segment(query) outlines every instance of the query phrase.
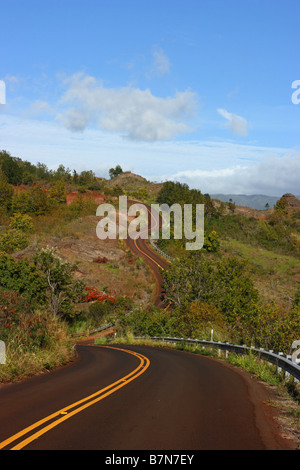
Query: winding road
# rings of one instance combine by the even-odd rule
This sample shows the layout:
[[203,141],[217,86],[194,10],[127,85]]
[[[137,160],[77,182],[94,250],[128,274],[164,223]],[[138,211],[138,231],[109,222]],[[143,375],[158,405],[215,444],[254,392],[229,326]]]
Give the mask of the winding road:
[[[141,236],[144,233],[149,234],[151,227],[151,216],[154,223],[154,228],[160,225],[161,227],[161,219],[160,215],[151,210],[149,206],[145,205],[148,212],[148,228],[141,230],[140,234],[136,235],[134,238],[128,237],[126,241],[127,245],[133,253],[139,256],[142,256],[152,272],[155,280],[156,288],[155,296],[153,300],[154,305],[158,307],[164,307],[163,299],[162,282],[162,278],[160,270],[164,270],[168,268],[169,263],[166,259],[161,256],[149,247],[148,239]],[[138,203],[138,201],[127,201],[133,203]]]
[[[96,346],[92,339],[77,344],[77,357],[70,365],[25,380],[19,383],[0,386],[0,450],[101,450],[106,452],[129,451],[134,455],[134,451],[183,452],[191,457],[198,450],[289,450],[297,448],[295,442],[282,436],[276,421],[277,409],[270,404],[273,399],[272,392],[245,372],[218,360],[165,348],[129,345]],[[157,306],[162,306],[159,268],[166,269],[168,263],[150,249],[145,239],[137,238],[128,240],[129,247],[145,259],[153,271],[157,285],[155,302]],[[199,458],[197,466],[204,462]]]
[[142,346],[116,346],[112,347],[78,344],[78,358],[74,363],[47,374],[28,379],[21,383],[0,387],[0,449],[23,450],[153,450],[159,451],[218,450],[236,450],[291,449],[291,442],[280,437],[274,424],[274,410],[266,401],[273,397],[264,387],[244,373],[213,359],[173,350]]

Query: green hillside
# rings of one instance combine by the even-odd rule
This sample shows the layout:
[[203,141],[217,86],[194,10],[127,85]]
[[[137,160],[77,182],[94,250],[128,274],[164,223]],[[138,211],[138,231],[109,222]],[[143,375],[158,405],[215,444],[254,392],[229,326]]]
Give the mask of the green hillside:
[[[292,195],[283,195],[271,209],[256,212],[231,202],[215,201],[210,195],[176,182],[157,184],[118,167],[110,169],[110,179],[98,178],[92,170],[78,173],[61,165],[54,172],[41,163],[34,165],[2,150],[0,157],[0,337],[7,343],[7,365],[0,370],[0,381],[9,380],[50,368],[70,360],[74,354],[72,334],[99,327],[110,321],[118,321],[117,334],[152,335],[167,334],[194,337],[207,337],[212,327],[218,339],[250,344],[289,352],[292,340],[300,338],[300,201]],[[190,253],[185,250],[185,239],[158,240],[157,245],[172,258],[169,269],[162,273],[166,297],[166,310],[156,310],[152,303],[155,290],[155,283],[151,272],[143,259],[132,254],[122,240],[99,240],[96,234],[97,222],[96,209],[100,202],[117,203],[118,196],[123,194],[146,203],[187,204],[205,204],[205,238],[202,250]]]

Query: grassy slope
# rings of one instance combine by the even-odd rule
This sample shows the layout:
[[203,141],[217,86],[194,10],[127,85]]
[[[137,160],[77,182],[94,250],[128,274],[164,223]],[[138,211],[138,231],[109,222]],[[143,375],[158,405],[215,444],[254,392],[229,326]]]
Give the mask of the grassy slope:
[[273,300],[279,304],[289,306],[291,301],[295,294],[297,281],[300,281],[300,259],[291,255],[287,255],[272,251],[258,246],[254,246],[248,243],[233,239],[221,241],[221,248],[224,253],[239,257],[248,261],[252,269],[253,276],[256,286],[264,300]]

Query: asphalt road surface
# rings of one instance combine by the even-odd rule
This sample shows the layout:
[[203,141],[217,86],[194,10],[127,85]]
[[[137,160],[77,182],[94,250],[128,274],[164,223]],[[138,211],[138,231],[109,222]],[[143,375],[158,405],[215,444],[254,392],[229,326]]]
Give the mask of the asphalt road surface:
[[[270,406],[271,392],[246,373],[213,359],[172,350],[137,346],[95,346],[91,344],[82,344],[77,347],[79,356],[73,363],[65,367],[27,379],[20,383],[0,386],[0,450],[59,450],[150,451],[253,450],[289,450],[295,448],[295,443],[281,436],[275,418],[276,409]],[[160,269],[165,269],[169,263],[149,248],[146,239],[138,238],[127,240],[129,247],[149,264],[156,280],[156,290],[155,305],[162,306]]]
[[214,359],[174,350],[141,346],[107,346],[78,345],[78,359],[70,365],[26,380],[17,384],[1,385],[0,390],[0,449],[29,450],[171,450],[281,450],[293,448],[289,440],[280,437],[273,416],[276,410],[268,403],[270,396],[264,387],[248,375]]
[[[150,232],[151,228],[151,209],[149,206],[145,206],[148,211],[148,229],[141,230],[140,234],[132,238],[129,235],[126,242],[131,251],[137,255],[143,257],[146,263],[151,270],[156,284],[155,298],[153,299],[153,303],[158,307],[165,307],[163,300],[164,297],[162,287],[162,281],[161,270],[167,269],[169,262],[164,258],[157,253],[149,245],[148,238],[144,238],[142,235],[143,233],[147,235],[147,237]],[[161,226],[162,221],[160,215],[152,211],[152,215],[154,222],[153,226]],[[128,201],[132,203],[136,203],[138,201]]]

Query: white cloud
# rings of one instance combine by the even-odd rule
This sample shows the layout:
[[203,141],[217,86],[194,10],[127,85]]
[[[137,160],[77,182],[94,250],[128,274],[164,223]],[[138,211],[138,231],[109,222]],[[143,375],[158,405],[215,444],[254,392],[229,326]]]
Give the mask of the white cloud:
[[215,193],[246,194],[262,194],[272,196],[280,196],[287,192],[299,195],[300,153],[288,153],[283,156],[265,156],[260,162],[247,166],[235,166],[214,170],[204,170],[184,171],[178,172],[171,177],[174,180],[185,182],[192,187],[201,189],[202,192]]
[[229,112],[224,109],[220,108],[216,111],[223,117],[228,121],[227,126],[229,126],[234,134],[241,136],[247,136],[248,134],[248,124],[245,118]]
[[168,57],[166,55],[163,50],[159,49],[154,49],[153,54],[153,73],[155,73],[159,76],[162,76],[170,72],[170,61]]
[[31,106],[31,112],[34,114],[41,114],[45,112],[49,114],[52,110],[51,106],[46,102],[41,100],[37,100],[33,102]]
[[108,176],[108,169],[119,163],[125,171],[130,170],[152,181],[161,181],[172,180],[185,182],[192,188],[199,188],[203,193],[252,194],[262,194],[279,197],[288,192],[299,195],[300,151],[289,152],[287,148],[266,147],[228,142],[174,140],[150,142],[138,142],[128,139],[124,140],[120,135],[89,128],[83,133],[71,132],[56,122],[14,116],[0,113],[0,148],[8,151],[14,156],[36,163],[40,161],[47,164],[50,168],[56,168],[60,164],[79,171],[92,169],[99,176]]
[[190,130],[184,121],[193,115],[196,105],[196,94],[190,91],[179,92],[173,97],[162,98],[154,96],[149,89],[143,90],[137,88],[125,87],[117,89],[105,88],[101,82],[97,82],[95,78],[81,74],[76,74],[66,81],[68,87],[59,104],[64,108],[56,115],[69,130],[82,131],[91,123],[97,122],[98,126],[103,130],[125,133],[127,137],[134,140],[151,141],[168,139],[180,133]]

